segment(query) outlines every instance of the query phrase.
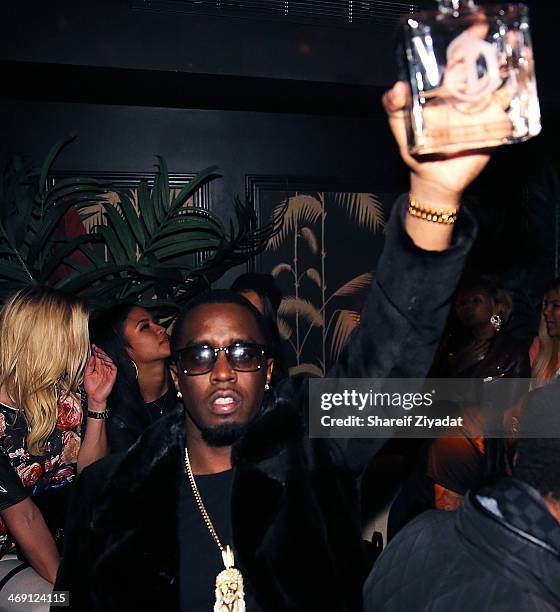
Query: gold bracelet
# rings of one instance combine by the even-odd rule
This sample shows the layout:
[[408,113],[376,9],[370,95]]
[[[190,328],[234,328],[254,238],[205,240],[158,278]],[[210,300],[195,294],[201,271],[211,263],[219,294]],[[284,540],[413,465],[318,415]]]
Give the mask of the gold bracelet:
[[445,210],[429,207],[419,202],[409,194],[409,198],[408,213],[414,216],[427,221],[446,224],[451,224],[455,223],[457,215],[457,209],[451,209]]

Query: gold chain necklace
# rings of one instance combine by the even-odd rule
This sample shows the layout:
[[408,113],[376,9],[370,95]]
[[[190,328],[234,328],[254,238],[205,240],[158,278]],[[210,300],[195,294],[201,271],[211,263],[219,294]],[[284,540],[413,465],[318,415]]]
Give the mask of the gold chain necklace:
[[215,583],[215,591],[216,601],[214,605],[214,612],[245,612],[246,608],[245,605],[243,579],[241,572],[234,567],[234,556],[229,544],[224,548],[207,512],[195,481],[191,466],[187,447],[185,447],[185,469],[194,497],[203,519],[211,535],[221,552],[223,561],[225,568],[217,575]]

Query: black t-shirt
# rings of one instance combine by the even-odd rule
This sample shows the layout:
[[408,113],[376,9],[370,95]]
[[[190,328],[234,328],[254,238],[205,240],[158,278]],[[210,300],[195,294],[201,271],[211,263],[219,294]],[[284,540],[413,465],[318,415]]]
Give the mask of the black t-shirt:
[[[180,570],[180,609],[185,612],[213,610],[215,599],[215,578],[224,568],[221,552],[204,521],[187,478],[181,488],[179,514]],[[233,475],[233,469],[216,474],[200,476],[195,478],[200,495],[214,527],[224,547],[232,544],[231,525],[231,494]],[[243,579],[247,612],[257,612],[261,610],[248,591],[247,579]]]

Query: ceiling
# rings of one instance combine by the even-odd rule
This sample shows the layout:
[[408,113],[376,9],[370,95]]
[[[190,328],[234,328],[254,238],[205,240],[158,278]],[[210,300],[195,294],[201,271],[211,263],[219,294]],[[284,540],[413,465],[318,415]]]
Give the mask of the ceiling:
[[136,10],[144,10],[156,12],[171,12],[218,16],[233,18],[265,19],[285,23],[290,22],[295,23],[325,25],[339,27],[368,29],[373,31],[382,29],[393,28],[401,15],[418,8],[418,2],[402,0],[131,0],[131,6]]

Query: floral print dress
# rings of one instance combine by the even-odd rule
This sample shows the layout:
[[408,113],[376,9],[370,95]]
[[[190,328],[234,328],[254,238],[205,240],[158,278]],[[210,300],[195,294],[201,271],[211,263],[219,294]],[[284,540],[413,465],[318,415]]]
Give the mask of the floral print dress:
[[[0,403],[0,511],[10,507],[29,497],[49,498],[48,492],[64,487],[69,484],[76,478],[78,453],[81,443],[81,434],[83,427],[83,411],[80,399],[69,397],[58,403],[58,416],[55,429],[47,441],[45,454],[40,456],[30,454],[27,448],[27,422],[23,411]],[[0,518],[0,535],[7,534],[7,528]],[[58,523],[63,524],[64,517],[60,516]]]

